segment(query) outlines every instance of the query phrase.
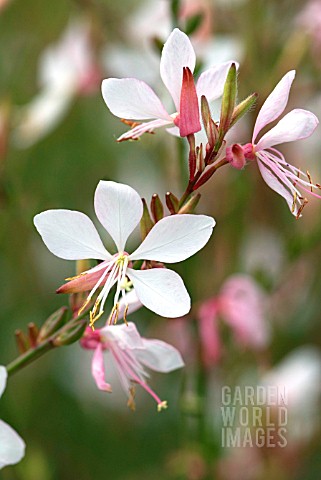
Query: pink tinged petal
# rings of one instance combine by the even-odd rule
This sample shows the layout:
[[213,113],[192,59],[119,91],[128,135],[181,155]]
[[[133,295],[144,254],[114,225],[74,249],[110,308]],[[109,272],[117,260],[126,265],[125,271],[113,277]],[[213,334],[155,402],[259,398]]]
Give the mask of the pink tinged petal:
[[0,399],[2,395],[3,394],[6,387],[7,379],[7,371],[5,367],[4,366],[0,366]]
[[233,62],[238,69],[238,63],[230,61],[228,62],[216,65],[202,73],[199,78],[196,85],[196,89],[199,100],[203,94],[207,99],[210,102],[222,96],[227,75],[227,74]]
[[182,261],[193,255],[206,245],[212,233],[215,224],[215,220],[208,216],[203,215],[181,214],[165,217],[160,220],[151,230],[137,250],[130,255],[130,260],[137,260],[141,259],[158,261],[168,263],[173,263]]
[[157,119],[170,120],[170,117],[159,98],[151,88],[143,81],[133,78],[118,79],[114,78],[109,78],[102,81],[102,95],[109,109],[115,116],[126,119],[140,120]]
[[163,81],[172,96],[177,111],[179,111],[181,89],[183,77],[183,67],[188,67],[191,71],[193,73],[195,67],[196,59],[195,53],[191,43],[187,35],[178,29],[176,27],[168,38],[163,48],[160,66],[160,74]]
[[128,325],[124,324],[115,325],[103,327],[100,331],[102,335],[106,337],[108,341],[115,344],[123,350],[131,349],[138,349],[144,347],[142,339],[134,323],[129,321]]
[[135,270],[127,268],[127,275],[133,283],[137,295],[143,305],[152,311],[161,316],[169,318],[174,318],[182,316],[188,313],[191,307],[191,301],[188,293],[182,279],[176,272],[161,268],[157,268],[146,270]]
[[[97,270],[97,267],[93,267],[88,273],[82,274],[69,281],[57,289],[56,293],[61,293],[66,294],[90,291],[97,283],[102,276],[104,272],[103,271],[104,268],[107,268],[110,263],[108,260],[107,262],[103,262],[98,266],[101,266],[101,269]],[[108,280],[109,276],[107,275],[102,281],[100,285],[103,286]]]
[[174,123],[179,126],[180,134],[181,137],[185,137],[191,134],[193,134],[201,130],[199,107],[193,76],[191,72],[187,67],[183,67],[183,76],[181,92],[180,99],[180,104],[179,115],[175,118]]
[[317,117],[311,112],[300,109],[294,109],[281,119],[274,128],[273,128],[262,137],[255,148],[258,151],[283,143],[294,141],[306,138],[312,135],[319,122]]
[[143,123],[136,126],[120,136],[116,141],[120,142],[128,140],[136,140],[142,135],[145,133],[151,133],[155,130],[154,129],[173,124],[173,121],[171,117],[170,120],[154,120],[150,122]]
[[92,366],[91,368],[92,374],[97,386],[100,390],[108,392],[113,392],[110,384],[106,383],[105,378],[105,372],[103,352],[103,347],[101,343],[99,343],[94,353],[92,360]]
[[272,92],[268,97],[261,108],[256,121],[255,125],[252,139],[252,143],[254,143],[258,134],[265,126],[278,118],[283,112],[287,104],[290,91],[292,83],[295,77],[295,72],[296,71],[292,70],[285,75],[277,85]]
[[47,247],[52,253],[61,258],[69,260],[95,259],[107,260],[113,258],[105,248],[92,221],[83,213],[76,211],[58,209],[45,211],[39,214],[34,217],[34,223],[44,242]]
[[294,196],[290,192],[284,185],[279,177],[268,168],[262,161],[258,160],[258,166],[263,179],[270,188],[283,197],[286,201],[288,205],[291,212],[295,216],[297,215],[300,205],[299,199],[294,203]]
[[144,348],[141,350],[137,350],[135,353],[136,358],[144,365],[150,369],[156,371],[166,373],[170,372],[179,368],[181,368],[185,365],[181,355],[178,350],[171,345],[159,340],[153,339],[143,339],[143,344]]
[[25,444],[21,437],[6,423],[0,420],[0,469],[8,465],[13,465],[19,462],[23,457],[25,453]]
[[100,222],[106,229],[113,239],[117,247],[119,252],[123,252],[128,237],[139,223],[143,212],[143,207],[141,199],[137,192],[132,188],[126,185],[110,181],[100,181],[96,189],[94,202],[96,214]]

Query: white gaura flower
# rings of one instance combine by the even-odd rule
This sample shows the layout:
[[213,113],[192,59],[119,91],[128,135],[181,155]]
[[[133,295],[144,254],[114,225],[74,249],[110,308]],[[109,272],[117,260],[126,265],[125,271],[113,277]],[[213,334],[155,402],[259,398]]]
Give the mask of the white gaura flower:
[[137,192],[129,186],[109,181],[100,181],[95,192],[94,204],[97,217],[114,241],[118,252],[113,255],[106,250],[91,220],[81,212],[66,210],[48,210],[35,216],[34,223],[48,249],[57,256],[64,259],[77,260],[92,258],[102,260],[100,264],[74,278],[58,290],[59,293],[72,293],[91,290],[83,308],[89,303],[98,289],[102,287],[91,312],[91,326],[104,312],[104,306],[111,288],[116,285],[113,307],[109,321],[116,322],[119,314],[119,301],[133,285],[138,298],[143,305],[159,315],[170,318],[184,316],[190,309],[190,297],[181,278],[176,272],[163,268],[150,268],[138,270],[132,268],[132,262],[139,260],[173,263],[185,260],[201,249],[210,238],[215,222],[210,216],[183,214],[166,217],[157,222],[138,248],[131,255],[126,252],[125,247],[128,237],[139,223],[143,213],[143,204]]
[[[6,466],[15,464],[19,462],[23,457],[25,452],[25,443],[17,433],[6,423],[0,420],[0,469]],[[4,366],[0,366],[0,399],[6,387],[7,377],[7,371]]]
[[98,388],[103,391],[108,392],[112,392],[112,387],[105,379],[104,351],[109,356],[109,360],[115,364],[123,388],[129,399],[128,404],[133,410],[135,407],[134,398],[136,385],[140,385],[157,402],[158,412],[167,407],[167,402],[161,400],[158,396],[146,382],[149,376],[144,367],[158,372],[167,373],[184,366],[183,360],[177,349],[170,345],[162,341],[155,339],[147,339],[140,336],[134,323],[129,322],[127,326],[125,324],[110,326],[106,326],[93,332],[88,326],[80,343],[83,348],[94,350],[92,362],[92,374]]
[[216,65],[203,72],[194,86],[193,74],[196,62],[196,56],[192,45],[187,35],[176,28],[170,35],[163,48],[160,66],[160,75],[164,84],[169,92],[175,105],[175,111],[169,114],[156,94],[145,82],[134,78],[127,78],[121,79],[113,78],[105,79],[102,84],[102,94],[107,106],[114,115],[122,119],[140,121],[144,121],[119,137],[118,141],[133,139],[138,139],[142,134],[163,126],[172,127],[168,131],[173,134],[183,137],[201,130],[200,117],[200,99],[203,94],[210,103],[222,95],[227,74],[232,62],[228,62]]

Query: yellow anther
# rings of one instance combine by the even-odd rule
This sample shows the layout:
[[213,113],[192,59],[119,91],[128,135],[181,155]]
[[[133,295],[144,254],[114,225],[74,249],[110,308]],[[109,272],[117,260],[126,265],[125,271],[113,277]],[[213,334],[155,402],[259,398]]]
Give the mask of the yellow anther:
[[297,194],[295,191],[293,198],[293,202],[292,206],[291,211],[293,214],[295,211],[296,204],[297,200]]
[[90,319],[89,326],[93,329],[91,330],[95,331],[94,325],[97,320],[102,316],[104,312],[103,311],[101,312],[97,315],[95,316],[96,315],[91,312],[90,313]]
[[108,322],[109,325],[116,324],[118,320],[119,312],[119,304],[117,303],[118,304],[114,305],[110,314]]
[[91,299],[88,297],[82,306],[78,311],[78,315],[80,315],[85,309],[89,303]]
[[135,399],[136,391],[134,386],[133,386],[129,388],[129,398],[127,404],[128,407],[133,411],[137,410],[136,409]]
[[78,275],[66,278],[65,277],[65,281],[71,281],[79,278],[87,274],[85,273],[82,273],[78,274]]
[[163,410],[164,410],[168,408],[168,404],[167,401],[163,401],[157,405],[157,411],[160,412]]
[[127,318],[127,314],[129,307],[128,303],[125,308],[123,318],[126,325],[127,327],[128,325]]
[[309,181],[311,185],[310,188],[311,188],[311,192],[313,192],[312,184],[313,184],[311,176],[308,170],[307,169],[306,173],[308,177]]

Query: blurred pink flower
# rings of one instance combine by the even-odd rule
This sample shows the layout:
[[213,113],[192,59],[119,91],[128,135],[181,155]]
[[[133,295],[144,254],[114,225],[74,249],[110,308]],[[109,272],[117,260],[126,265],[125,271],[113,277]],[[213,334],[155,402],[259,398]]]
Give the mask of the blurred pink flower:
[[133,128],[119,137],[118,141],[139,138],[143,133],[152,131],[156,128],[174,126],[169,132],[183,137],[201,130],[199,104],[201,96],[205,95],[209,102],[219,98],[222,94],[227,73],[232,62],[228,62],[214,66],[201,74],[195,86],[192,74],[195,68],[196,58],[194,50],[190,41],[186,34],[176,28],[170,35],[163,48],[160,66],[160,74],[164,84],[170,93],[177,111],[169,115],[156,93],[144,82],[133,78],[118,79],[114,78],[105,79],[102,84],[102,95],[109,109],[114,115],[127,120],[152,120],[137,125],[133,124]]
[[[12,465],[17,463],[24,457],[25,451],[25,443],[17,433],[6,423],[0,420],[0,469],[8,465]],[[0,366],[0,399],[6,387],[7,377],[7,371],[4,366]]]
[[28,147],[49,133],[61,120],[66,113],[76,95],[88,94],[98,89],[101,77],[100,70],[94,56],[90,38],[90,24],[85,20],[72,20],[59,41],[55,44],[45,49],[40,58],[38,77],[41,90],[29,104],[17,108],[14,121],[14,140],[19,147]]
[[[258,115],[255,125],[251,144],[243,145],[244,158],[248,160],[257,160],[258,166],[262,176],[267,185],[285,199],[292,213],[298,218],[301,214],[303,208],[308,201],[301,196],[298,186],[305,191],[316,197],[321,197],[311,190],[319,186],[312,183],[309,173],[305,174],[300,170],[287,162],[281,152],[272,147],[279,144],[307,138],[314,132],[319,122],[316,116],[311,112],[300,109],[294,109],[283,117],[271,130],[266,133],[256,142],[257,137],[264,127],[278,118],[283,112],[287,104],[291,86],[295,76],[295,71],[290,71],[280,81],[264,103]],[[239,159],[233,158],[233,147],[227,151],[227,158],[232,164]]]
[[319,54],[320,53],[321,45],[321,0],[309,0],[304,7],[297,18],[297,22],[298,26],[304,29],[308,35],[310,35],[313,42],[313,46]]
[[200,336],[202,348],[202,356],[204,364],[208,367],[217,363],[222,353],[222,344],[219,333],[218,322],[221,319],[230,326],[233,332],[236,343],[242,347],[255,349],[255,350],[263,348],[267,345],[270,337],[270,333],[265,316],[266,297],[264,293],[258,285],[250,276],[239,274],[230,277],[223,285],[218,295],[204,302],[198,310],[198,316]]
[[103,391],[112,392],[111,386],[105,379],[104,352],[110,352],[110,359],[115,365],[123,388],[128,397],[128,404],[133,410],[135,407],[134,399],[135,393],[135,385],[139,385],[147,391],[157,403],[158,412],[167,407],[167,402],[161,400],[153,390],[148,385],[146,380],[149,376],[144,367],[160,372],[167,373],[183,367],[184,363],[178,350],[166,343],[155,339],[146,339],[141,337],[138,332],[134,323],[130,322],[126,325],[124,324],[120,325],[108,326],[93,332],[88,326],[81,341],[81,346],[86,349],[90,349],[94,350],[92,362],[92,374],[98,388]]

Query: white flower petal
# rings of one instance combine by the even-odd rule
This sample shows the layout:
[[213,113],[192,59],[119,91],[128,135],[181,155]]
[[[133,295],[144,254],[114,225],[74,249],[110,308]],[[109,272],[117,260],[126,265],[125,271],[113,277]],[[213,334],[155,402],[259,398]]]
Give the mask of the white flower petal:
[[160,220],[151,230],[137,250],[130,256],[131,261],[141,259],[159,261],[169,263],[175,263],[186,259],[193,255],[203,247],[208,241],[212,233],[215,223],[213,218],[203,215],[181,214],[166,217]]
[[17,433],[7,424],[0,419],[0,469],[8,465],[12,465],[17,463],[23,458],[25,451],[25,443]]
[[292,70],[287,73],[281,80],[274,89],[265,101],[259,112],[255,125],[252,140],[253,144],[258,134],[265,126],[273,121],[279,117],[282,113],[287,105],[289,94],[293,80],[294,80],[296,71]]
[[136,358],[143,364],[150,369],[160,372],[167,373],[184,366],[184,362],[179,351],[171,345],[159,340],[153,339],[143,339],[143,343],[144,347],[142,350],[138,350],[135,353]]
[[172,318],[183,316],[189,312],[191,305],[191,301],[188,293],[182,279],[176,272],[161,268],[156,268],[148,270],[135,270],[127,268],[127,276],[132,280],[137,295],[143,305],[152,311],[161,316]]
[[196,58],[194,50],[188,36],[177,28],[175,28],[168,38],[163,48],[160,65],[160,74],[163,81],[170,93],[172,97],[177,110],[179,112],[180,100],[180,96],[182,84],[183,72],[183,67],[187,67],[191,70],[192,74],[195,68]]
[[208,102],[212,101],[222,96],[227,75],[232,63],[235,63],[238,69],[238,63],[230,61],[228,62],[216,65],[202,73],[197,81],[196,88],[197,93],[199,100],[203,94],[207,98]]
[[100,332],[108,339],[112,342],[114,342],[122,349],[138,349],[143,348],[143,344],[142,339],[134,323],[130,321],[127,326],[125,323],[122,324],[103,327]]
[[129,186],[123,184],[110,181],[100,181],[96,189],[94,201],[96,215],[101,223],[106,229],[113,239],[117,247],[119,252],[123,252],[128,237],[139,223],[143,213],[143,205],[140,197],[136,191]]
[[34,217],[34,223],[44,242],[47,247],[52,253],[61,258],[70,260],[95,259],[107,260],[113,258],[105,248],[92,221],[83,213],[76,211],[57,209],[42,212]]
[[120,118],[137,120],[158,119],[170,120],[170,116],[166,111],[161,101],[152,89],[143,81],[133,78],[118,79],[114,78],[109,78],[102,81],[102,94],[107,106],[113,114]]
[[8,376],[6,368],[4,366],[0,366],[0,399],[2,395],[3,394],[6,387],[7,380],[7,376]]
[[277,124],[277,125],[264,135],[257,144],[256,149],[258,151],[283,143],[299,140],[309,137],[315,130],[319,122],[316,116],[311,112],[300,109],[294,109],[282,118]]
[[142,304],[138,298],[134,288],[128,294],[127,292],[123,298],[122,296],[119,302],[119,319],[122,319],[125,311],[126,306],[127,308],[127,316],[136,311],[142,307]]

